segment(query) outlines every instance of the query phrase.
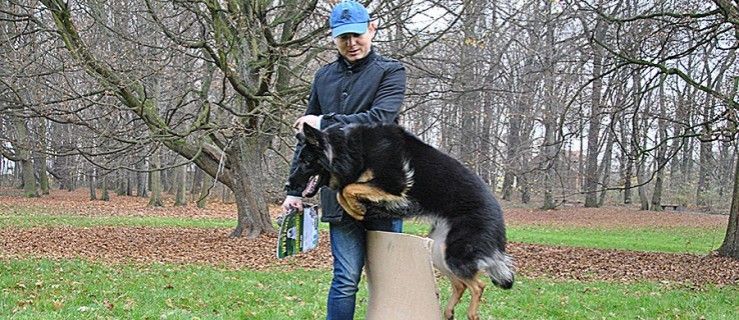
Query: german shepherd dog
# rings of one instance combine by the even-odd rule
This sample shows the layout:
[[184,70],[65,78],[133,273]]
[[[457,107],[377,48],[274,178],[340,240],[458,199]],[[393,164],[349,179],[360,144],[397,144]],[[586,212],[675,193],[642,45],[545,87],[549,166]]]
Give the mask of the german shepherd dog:
[[480,178],[456,160],[422,141],[398,125],[387,124],[374,126],[364,125],[332,126],[322,131],[305,124],[297,137],[304,144],[297,157],[297,166],[288,178],[288,188],[303,189],[303,197],[313,197],[320,187],[326,185],[331,189],[340,190],[336,198],[349,215],[358,220],[380,218],[404,218],[414,216],[428,216],[432,225],[430,236],[433,240],[432,257],[435,266],[451,281],[453,292],[444,311],[446,319],[453,319],[454,308],[467,288],[471,293],[471,300],[467,314],[468,319],[478,319],[477,311],[485,285],[476,275],[484,272],[495,285],[504,289],[510,289],[514,282],[511,257],[505,251],[506,239],[504,222],[500,205]]

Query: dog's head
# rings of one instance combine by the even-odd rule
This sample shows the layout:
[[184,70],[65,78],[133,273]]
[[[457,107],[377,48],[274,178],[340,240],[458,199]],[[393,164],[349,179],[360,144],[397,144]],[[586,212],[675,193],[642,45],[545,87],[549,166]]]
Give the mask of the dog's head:
[[303,197],[311,197],[315,196],[320,187],[327,185],[331,176],[329,171],[330,163],[331,148],[328,139],[327,134],[308,125],[303,125],[303,131],[295,135],[301,143],[302,141],[302,147],[298,153],[296,160],[296,166],[289,176],[286,189],[293,190],[302,190]]

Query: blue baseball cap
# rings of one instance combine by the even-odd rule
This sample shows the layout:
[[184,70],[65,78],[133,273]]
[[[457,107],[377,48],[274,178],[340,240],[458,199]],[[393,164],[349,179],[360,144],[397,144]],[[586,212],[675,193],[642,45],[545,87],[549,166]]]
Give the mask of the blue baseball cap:
[[334,38],[347,33],[363,34],[367,32],[370,19],[367,9],[362,5],[354,1],[345,1],[340,3],[339,3],[333,7],[330,19],[330,27],[332,30],[332,35]]

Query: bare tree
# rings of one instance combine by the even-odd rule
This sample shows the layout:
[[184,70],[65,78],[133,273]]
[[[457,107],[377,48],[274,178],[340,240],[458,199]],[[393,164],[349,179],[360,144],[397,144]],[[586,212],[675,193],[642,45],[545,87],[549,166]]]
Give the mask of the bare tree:
[[[598,204],[596,191],[598,188],[598,168],[599,148],[600,122],[602,111],[602,97],[603,83],[602,76],[604,71],[605,57],[602,49],[595,44],[604,41],[607,30],[607,26],[601,18],[597,18],[595,22],[594,30],[592,30],[592,58],[593,62],[592,77],[592,83],[590,103],[590,111],[588,119],[587,149],[587,153],[585,173],[585,207],[596,207]],[[603,6],[603,2],[599,0],[597,6]]]
[[[32,64],[48,72],[36,76],[36,86],[49,86],[48,95],[21,103],[33,116],[41,116],[60,124],[80,126],[80,144],[69,143],[67,150],[54,149],[48,153],[57,157],[80,156],[101,168],[100,173],[119,170],[148,171],[139,165],[144,158],[156,159],[156,146],[163,146],[187,160],[168,163],[169,153],[160,154],[164,162],[154,170],[167,170],[191,162],[234,193],[237,207],[237,225],[231,236],[257,237],[261,232],[274,232],[267,208],[267,185],[281,183],[265,181],[265,155],[273,145],[274,137],[285,133],[285,117],[294,117],[302,111],[313,71],[335,55],[327,44],[327,17],[331,5],[322,1],[226,1],[180,2],[147,0],[83,1],[73,3],[55,0],[42,0],[39,5],[10,0],[3,12],[9,15],[10,25],[29,32],[19,35],[18,40],[32,35],[45,45],[45,53],[56,59],[31,59]],[[392,47],[404,49],[389,56],[409,57],[421,51],[453,25],[462,3],[449,3],[446,13],[425,22],[417,22],[434,6],[432,1],[417,7],[404,0],[391,5],[367,2],[369,7],[379,13],[373,17],[400,16],[403,21],[391,21],[384,27],[394,31],[391,36],[379,35],[377,48]],[[27,46],[18,51],[37,57],[36,49]],[[12,69],[20,72],[22,60],[16,59]],[[443,19],[447,28],[429,28]],[[61,173],[62,166],[55,165],[49,171]],[[3,88],[19,89],[10,82]]]
[[36,185],[35,171],[33,165],[33,161],[31,157],[31,146],[27,143],[30,141],[31,137],[28,132],[26,121],[20,117],[16,117],[13,122],[13,125],[16,138],[11,145],[11,149],[2,148],[4,157],[20,163],[22,173],[23,195],[30,198],[39,196]]
[[[665,0],[478,2],[470,1],[366,1],[380,27],[374,49],[400,59],[409,67],[408,99],[400,121],[425,140],[455,156],[481,176],[503,199],[524,202],[540,201],[547,210],[572,198],[585,201],[585,206],[600,206],[616,199],[614,190],[623,192],[623,202],[630,203],[633,192],[638,192],[640,207],[660,210],[663,203],[700,204],[704,208],[728,198],[736,168],[737,3],[726,1]],[[1,10],[4,40],[0,53],[0,146],[6,158],[17,160],[21,168],[21,151],[29,151],[30,172],[37,172],[42,179],[40,162],[49,163],[47,170],[64,189],[73,189],[77,184],[107,188],[109,182],[121,190],[135,184],[137,195],[145,195],[151,183],[152,199],[160,198],[163,191],[181,191],[184,167],[195,165],[191,194],[203,205],[209,191],[219,190],[238,205],[237,224],[232,235],[252,237],[272,230],[266,205],[284,180],[290,151],[295,142],[286,123],[302,113],[313,70],[333,59],[326,20],[331,5],[324,1],[165,1],[158,0],[81,1],[40,0],[40,5],[8,0]],[[29,143],[18,138],[25,134],[15,128],[23,123]]]
[[176,206],[187,206],[187,199],[186,195],[187,189],[187,165],[181,165],[175,169],[175,178],[174,184],[176,191],[175,203],[173,204]]
[[[700,90],[705,97],[699,120],[679,124],[684,132],[675,132],[666,139],[678,139],[684,137],[698,137],[702,143],[700,161],[702,166],[707,165],[711,158],[709,144],[717,140],[732,140],[736,138],[739,103],[736,99],[736,89],[739,84],[739,78],[721,81],[722,75],[725,71],[720,68],[717,72],[712,70],[714,65],[727,65],[727,61],[734,61],[739,40],[739,3],[722,0],[715,1],[698,3],[692,2],[670,1],[672,10],[659,10],[646,6],[642,12],[626,16],[607,14],[597,8],[590,7],[611,23],[621,26],[643,23],[647,23],[661,31],[655,36],[650,33],[640,35],[642,43],[655,44],[655,50],[625,51],[615,45],[598,42],[610,54],[628,63],[671,77]],[[739,258],[739,240],[737,226],[739,214],[737,183],[739,176],[735,171],[734,188],[728,228],[724,242],[718,251],[720,255]],[[703,58],[701,62],[703,72],[696,74],[694,69],[683,69],[678,62],[682,60],[689,60],[696,54]],[[705,172],[699,175],[699,190],[704,191],[708,185],[708,178]],[[643,143],[640,153],[644,154],[655,149],[646,147]],[[688,47],[681,42],[687,35],[692,39]],[[736,64],[732,62],[728,68],[736,69]],[[664,140],[655,144],[662,145]],[[671,54],[664,55],[665,50]]]

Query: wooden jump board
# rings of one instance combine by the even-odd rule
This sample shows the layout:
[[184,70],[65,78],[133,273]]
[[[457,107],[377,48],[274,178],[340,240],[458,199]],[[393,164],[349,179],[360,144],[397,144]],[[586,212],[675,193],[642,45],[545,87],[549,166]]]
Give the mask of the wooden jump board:
[[365,268],[368,285],[368,298],[366,315],[365,319],[370,320],[442,320],[442,316],[431,253],[433,240],[408,234],[383,232],[379,231],[367,231],[367,258]]

